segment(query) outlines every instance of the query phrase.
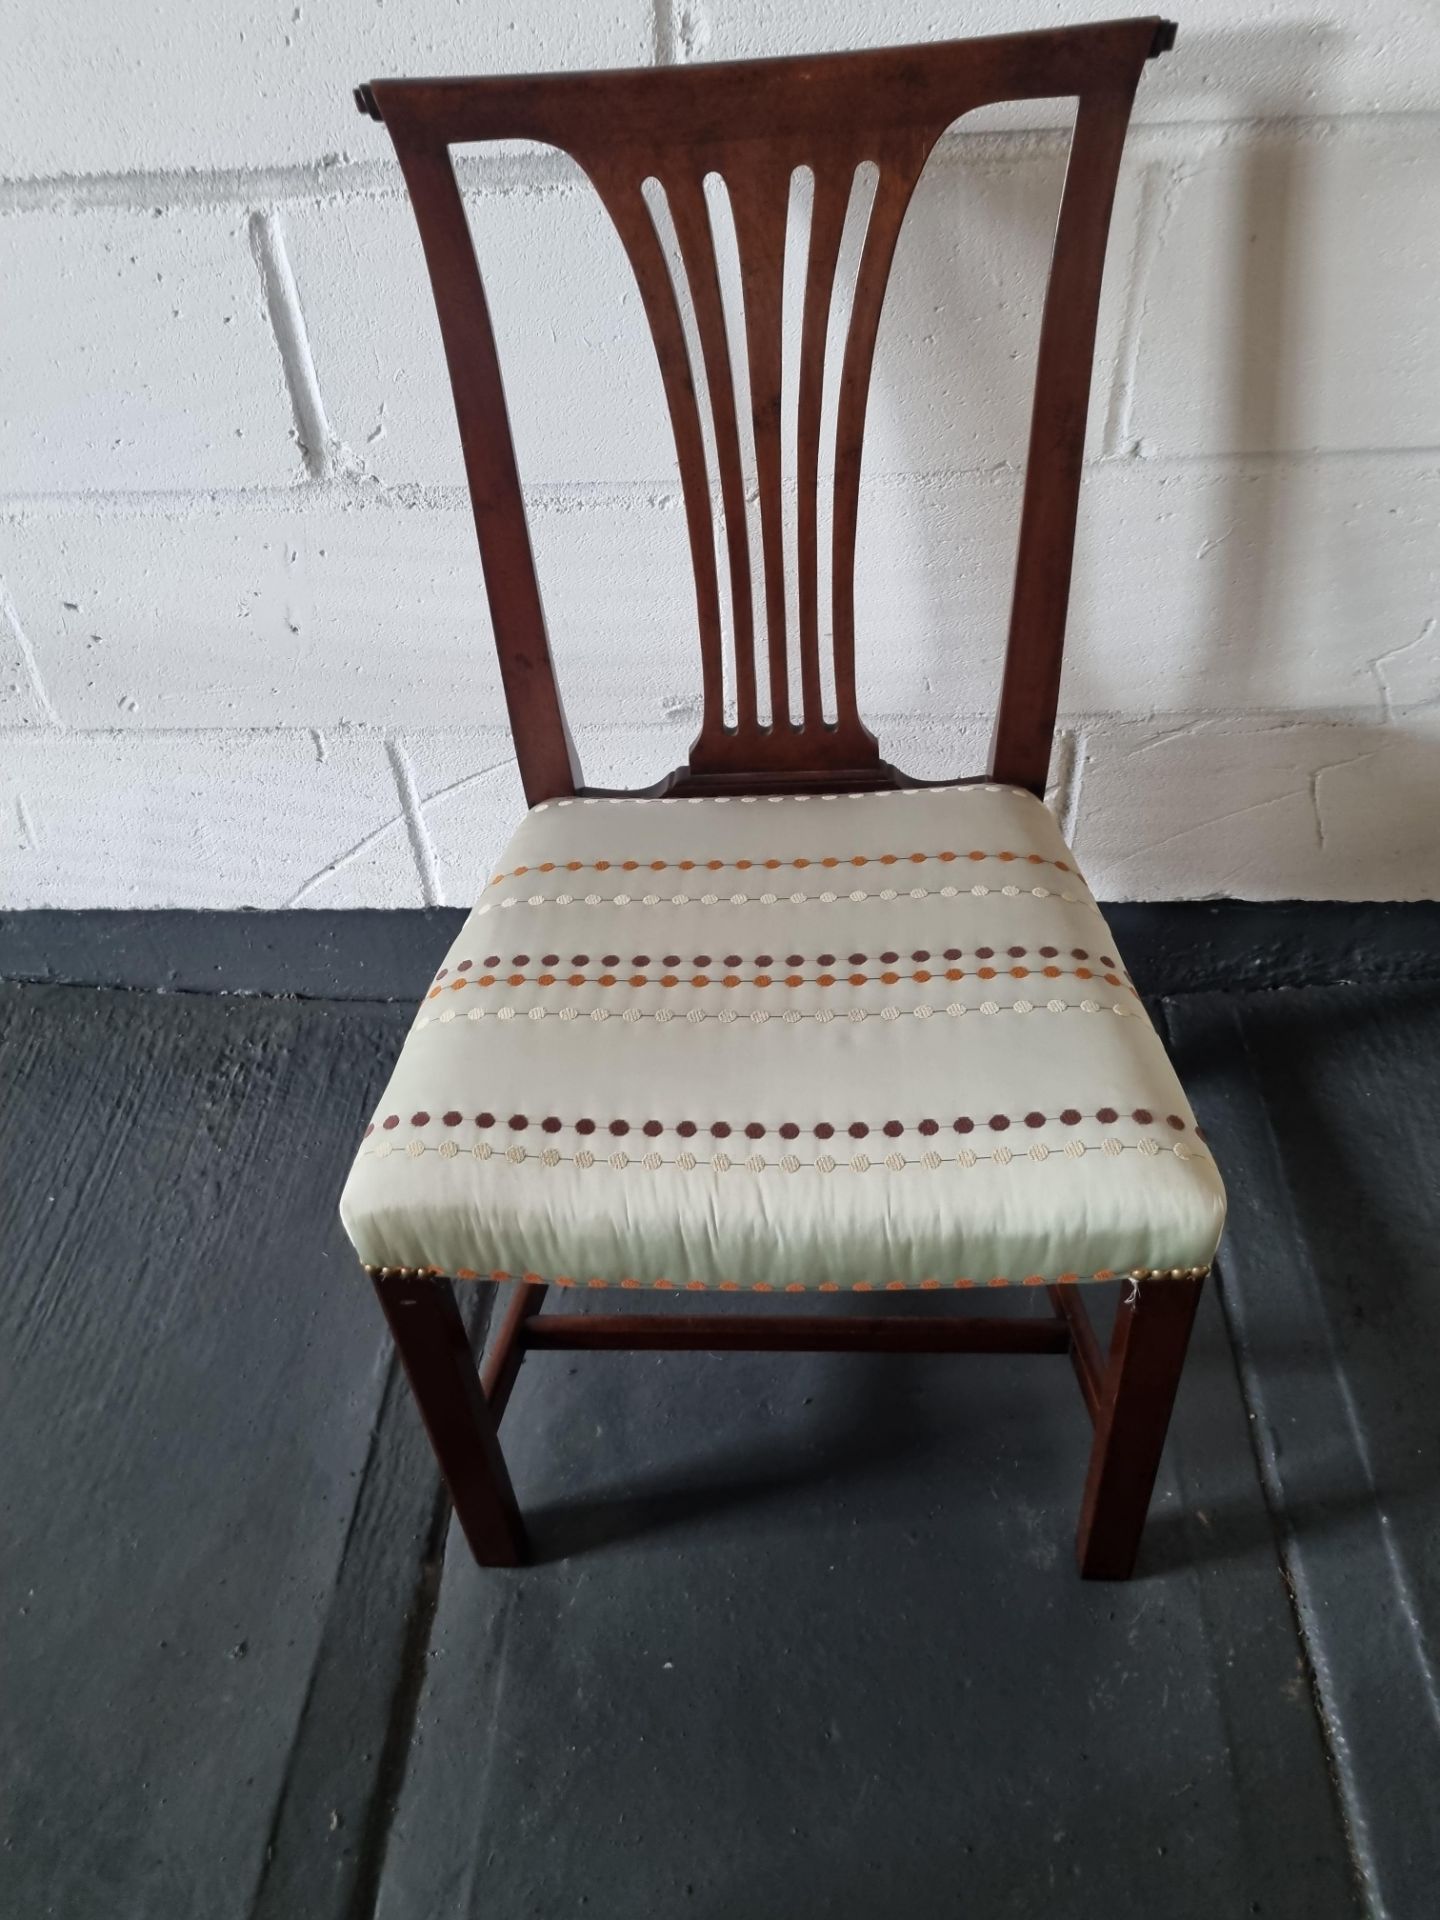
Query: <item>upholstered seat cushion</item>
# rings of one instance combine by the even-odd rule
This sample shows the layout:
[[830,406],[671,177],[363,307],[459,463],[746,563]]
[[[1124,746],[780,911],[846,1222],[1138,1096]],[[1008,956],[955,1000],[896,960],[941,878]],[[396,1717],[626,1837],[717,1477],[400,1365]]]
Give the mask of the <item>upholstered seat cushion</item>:
[[777,1290],[960,1287],[1096,1279],[1207,1268],[1222,1226],[1224,1190],[1174,1072],[1050,811],[1026,791],[981,786],[820,797],[550,801],[527,815],[429,989],[343,1192],[342,1217],[363,1263],[480,1278],[535,1277],[560,1284]]

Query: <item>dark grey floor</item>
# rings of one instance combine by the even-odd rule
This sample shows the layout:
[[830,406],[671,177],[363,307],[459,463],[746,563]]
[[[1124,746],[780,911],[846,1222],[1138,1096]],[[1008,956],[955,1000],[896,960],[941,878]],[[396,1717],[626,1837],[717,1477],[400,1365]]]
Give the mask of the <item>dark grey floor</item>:
[[[1082,1586],[1069,1563],[1087,1425],[1063,1360],[539,1355],[526,1364],[504,1431],[540,1556],[523,1574],[478,1573],[453,1535],[416,1419],[333,1213],[353,1138],[399,1040],[443,933],[429,916],[19,916],[1,924],[0,1015],[0,1223],[9,1280],[0,1296],[0,1915],[331,1920],[547,1916],[1097,1916],[1429,1919],[1440,1911],[1439,1462],[1434,1375],[1440,1343],[1440,987],[1421,978],[1436,948],[1427,909],[1293,916],[1131,910],[1129,951],[1146,972],[1232,1192],[1225,1284],[1206,1300],[1138,1578],[1127,1587]],[[1269,975],[1353,981],[1264,991]],[[267,986],[326,997],[239,997]]]

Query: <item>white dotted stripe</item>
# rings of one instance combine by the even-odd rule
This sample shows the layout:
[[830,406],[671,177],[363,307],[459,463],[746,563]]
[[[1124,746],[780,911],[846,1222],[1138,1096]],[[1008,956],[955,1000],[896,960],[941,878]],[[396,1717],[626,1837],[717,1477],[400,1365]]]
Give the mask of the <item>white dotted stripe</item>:
[[881,788],[843,793],[812,794],[649,796],[634,794],[599,796],[576,796],[540,803],[528,810],[533,815],[555,808],[641,804],[675,806],[685,804],[702,806],[827,803],[884,800],[902,797],[931,797],[960,794],[971,795],[1009,795],[1043,803],[1029,789],[988,783],[967,783],[947,786]]
[[811,1011],[789,1008],[779,1012],[757,1007],[746,1014],[727,1007],[715,1011],[693,1007],[682,1013],[666,1007],[650,1010],[629,1006],[618,1012],[605,1007],[473,1007],[463,1013],[450,1007],[435,1015],[420,1014],[415,1023],[416,1032],[432,1024],[448,1025],[460,1019],[475,1022],[492,1019],[508,1022],[516,1019],[573,1021],[585,1018],[598,1025],[612,1019],[631,1025],[647,1020],[661,1025],[672,1023],[697,1025],[711,1020],[726,1026],[744,1021],[757,1026],[775,1021],[792,1026],[806,1021],[824,1025],[838,1020],[858,1025],[871,1018],[892,1022],[902,1018],[926,1019],[942,1014],[952,1018],[1014,1014],[1079,1012],[1093,1014],[1108,1012],[1118,1017],[1147,1018],[1140,1004],[1106,1003],[1090,999],[1074,1003],[1055,999],[1039,1003],[1020,998],[1006,1005],[989,999],[974,1006],[958,1002],[901,1007],[890,1005],[875,1009],[826,1007]]
[[1077,1138],[1053,1149],[1038,1141],[1017,1150],[1002,1145],[985,1154],[963,1146],[951,1155],[929,1151],[915,1158],[898,1152],[872,1156],[860,1151],[839,1158],[826,1152],[806,1160],[790,1152],[774,1159],[760,1152],[732,1155],[719,1150],[703,1157],[687,1151],[668,1156],[653,1150],[633,1154],[621,1149],[598,1154],[583,1148],[569,1155],[552,1146],[535,1153],[517,1144],[500,1148],[481,1140],[466,1148],[449,1139],[434,1146],[418,1139],[402,1144],[380,1139],[361,1148],[358,1158],[401,1158],[418,1161],[432,1154],[443,1160],[504,1161],[514,1166],[535,1162],[549,1169],[569,1164],[583,1171],[602,1165],[621,1172],[635,1167],[652,1172],[671,1166],[684,1172],[779,1171],[789,1174],[812,1170],[824,1175],[839,1171],[861,1173],[882,1170],[898,1173],[914,1169],[932,1172],[951,1166],[967,1171],[985,1163],[1003,1168],[1018,1163],[1075,1162],[1095,1154],[1114,1161],[1129,1153],[1154,1161],[1168,1156],[1183,1161],[1211,1158],[1201,1147],[1181,1142],[1167,1145],[1149,1136],[1131,1144],[1112,1137],[1088,1143]]
[[686,906],[809,905],[881,901],[971,898],[1032,898],[1082,906],[1099,913],[1090,894],[1044,887],[1023,887],[1013,884],[994,886],[979,883],[967,888],[948,885],[935,889],[924,888],[838,891],[826,890],[814,896],[803,892],[778,893],[769,891],[757,896],[741,892],[692,894],[622,893],[610,896],[597,893],[514,894],[476,906],[474,917],[519,906],[539,907],[550,906]]

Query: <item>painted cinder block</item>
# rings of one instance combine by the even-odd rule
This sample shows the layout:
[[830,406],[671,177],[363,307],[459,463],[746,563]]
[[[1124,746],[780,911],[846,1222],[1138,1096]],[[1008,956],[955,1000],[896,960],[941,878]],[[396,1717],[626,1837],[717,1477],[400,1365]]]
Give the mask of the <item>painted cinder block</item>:
[[[1440,43],[1423,11],[1402,0],[1378,0],[1320,11],[1258,9],[1242,0],[1191,0],[1180,14],[1180,36],[1175,49],[1147,69],[1136,101],[1137,121],[1178,122],[1432,108],[1440,94]],[[1072,0],[1062,9],[1039,9],[1023,0],[924,0],[924,4],[898,8],[889,0],[829,0],[821,15],[807,0],[748,0],[741,6],[722,0],[690,0],[685,9],[685,49],[696,59],[727,59],[790,54],[999,33],[1117,17],[1114,0]],[[1043,125],[1058,117],[1057,103],[1030,101],[1006,113],[977,114],[966,125]]]
[[[349,89],[361,79],[389,74],[511,72],[648,64],[659,40],[680,57],[714,59],[816,51],[1021,29],[1045,23],[1023,0],[931,0],[903,9],[885,0],[830,0],[821,13],[801,0],[689,0],[677,9],[670,0],[601,0],[581,8],[562,0],[529,0],[522,6],[416,0],[404,7],[268,7],[259,0],[221,0],[203,9],[119,0],[106,8],[16,9],[7,24],[6,57],[17,76],[0,129],[0,174],[27,179],[170,168],[239,168],[379,157],[384,133],[357,121]],[[1404,0],[1379,0],[1313,15],[1259,16],[1241,0],[1191,0],[1177,49],[1148,72],[1137,105],[1141,118],[1174,121],[1424,109],[1440,95],[1440,46],[1423,11]],[[1065,9],[1065,21],[1113,16],[1114,0],[1084,0]],[[1034,102],[1010,119],[1034,126],[1057,116]]]
[[524,5],[499,5],[493,0],[412,0],[393,6],[267,4],[269,0],[218,0],[200,9],[175,0],[112,0],[108,5],[7,11],[6,63],[17,78],[0,121],[0,174],[23,178],[201,167],[225,169],[378,157],[388,144],[381,128],[359,122],[351,93],[356,82],[385,76],[508,72],[644,64],[651,58],[654,30],[653,0],[525,0]]
[[[1084,480],[1061,713],[1373,708],[1438,690],[1433,618],[1436,519],[1440,512],[1440,476],[1423,460],[1379,459],[1173,464],[1136,460],[1090,468]],[[868,489],[862,500],[857,598],[858,674],[863,704],[872,712],[984,711],[998,694],[1021,498],[1021,478],[1005,474],[946,478]]]
[[0,220],[0,486],[10,493],[219,488],[286,482],[299,476],[300,460],[282,364],[268,320],[244,210],[189,209],[158,212],[109,209],[16,213]]
[[[314,506],[294,508],[94,516],[78,507],[34,512],[0,531],[13,606],[60,719],[81,727],[446,726],[499,720],[502,700],[473,529],[466,504]],[[1424,461],[1379,458],[1238,464],[1129,462],[1093,467],[1086,477],[1062,707],[1068,714],[1363,709],[1420,703],[1440,692],[1432,608],[1440,476]],[[874,483],[862,495],[857,566],[857,668],[862,710],[875,717],[984,713],[998,692],[1021,496],[1020,476],[1005,472]],[[530,520],[563,691],[576,724],[656,725],[671,715],[694,715],[699,689],[697,626],[683,518],[675,493],[595,492],[537,498]]]
[[[464,715],[481,721],[500,712],[499,680],[472,520],[463,500],[437,507],[301,505],[295,507],[95,516],[80,510],[38,514],[0,531],[11,592],[60,718],[83,727],[236,727],[451,724]],[[621,498],[607,502],[556,501],[532,514],[534,541],[564,687],[582,717],[661,718],[668,702],[693,692],[699,669],[683,519],[676,505]]]
[[[920,178],[902,230],[879,332],[865,446],[866,475],[979,471],[1023,466],[1027,452],[1041,314],[1066,162],[1063,144],[1052,143],[980,160],[962,151],[937,153]],[[1141,167],[1126,164],[1117,187],[1097,335],[1086,449],[1092,459],[1103,452],[1110,394],[1116,380],[1130,259],[1136,247],[1142,195]]]
[[1427,629],[1435,600],[1435,524],[1440,510],[1440,473],[1421,456],[1173,464],[1142,460],[1107,465],[1086,475],[1063,703],[1066,712],[1230,712],[1385,708],[1385,672],[1393,672],[1392,692],[1406,698],[1422,678],[1421,654],[1435,667],[1434,637],[1416,654],[1406,648]]
[[1396,715],[1391,724],[1322,723],[1285,716],[1186,720],[1159,717],[1151,724],[1117,723],[1091,731],[1083,745],[1075,846],[1091,885],[1103,898],[1384,899],[1434,898],[1440,891],[1440,844],[1433,827],[1440,814],[1440,724],[1434,715]]
[[[0,128],[4,286],[0,319],[0,759],[0,904],[13,905],[463,904],[521,808],[437,332],[415,233],[384,131],[354,116],[350,82],[381,71],[494,71],[793,52],[1031,26],[1017,0],[934,0],[918,11],[840,0],[818,17],[796,0],[493,10],[429,0],[363,22],[345,6],[278,22],[246,0],[198,16],[121,1],[102,21],[22,23],[8,53],[27,81]],[[1342,21],[1257,19],[1234,0],[1195,0],[1175,53],[1146,70],[1115,214],[1061,711],[1057,803],[1078,799],[1078,844],[1094,887],[1112,897],[1422,897],[1440,891],[1433,832],[1440,663],[1434,592],[1437,242],[1420,214],[1440,185],[1425,111],[1440,97],[1440,43],[1402,0],[1344,9]],[[1063,160],[1055,137],[966,140],[938,153],[910,212],[881,326],[861,513],[857,610],[861,702],[889,758],[922,778],[981,768],[1004,643],[1043,261]],[[487,163],[459,162],[499,325],[550,626],[588,778],[640,785],[681,761],[698,720],[695,615],[669,432],[647,332],[620,248],[590,193],[555,157]],[[257,219],[289,250],[300,311],[271,315],[250,236]],[[328,422],[332,442],[306,474],[285,369],[310,422]],[[1051,126],[1061,103],[987,116],[966,126]]]
[[383,739],[372,735],[253,734],[220,728],[204,733],[94,735],[38,731],[7,736],[0,762],[0,864],[8,907],[402,907],[422,904],[421,888],[395,776]]
[[463,512],[305,510],[299,494],[294,508],[90,515],[79,511],[33,517],[4,531],[12,593],[55,707],[65,723],[86,728],[261,728],[389,721],[401,713],[435,718],[437,705],[473,679],[482,698],[495,681],[472,526]]
[[1173,187],[1147,282],[1126,437],[1159,455],[1430,447],[1440,443],[1440,312],[1434,292],[1440,273],[1440,223],[1428,215],[1440,200],[1440,152],[1431,127],[1398,122],[1341,129],[1326,138],[1245,140],[1199,159]]

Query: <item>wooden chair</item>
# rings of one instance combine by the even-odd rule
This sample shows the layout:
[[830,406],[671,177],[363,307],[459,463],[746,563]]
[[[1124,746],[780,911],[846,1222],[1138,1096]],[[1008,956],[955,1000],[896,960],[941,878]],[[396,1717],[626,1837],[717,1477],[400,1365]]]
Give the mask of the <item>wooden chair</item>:
[[[531,813],[492,886],[524,888],[486,898],[440,971],[356,1163],[342,1211],[376,1288],[471,1547],[483,1565],[518,1564],[525,1538],[496,1431],[525,1353],[586,1348],[1068,1354],[1095,1428],[1078,1538],[1082,1573],[1122,1579],[1131,1574],[1196,1306],[1223,1219],[1223,1193],[1182,1096],[1042,800],[1052,747],[1103,258],[1122,144],[1143,64],[1173,44],[1174,26],[1145,18],[856,54],[554,77],[372,81],[355,97],[392,135],[419,224],[448,360],[516,755]],[[988,775],[946,784],[909,781],[883,760],[855,702],[853,569],[867,394],[883,295],[908,202],[936,141],[960,116],[995,102],[1057,96],[1078,102],[1043,315],[1008,647]],[[556,687],[489,314],[449,150],[455,142],[543,141],[576,159],[623,240],[655,342],[683,488],[700,642],[703,717],[687,765],[642,795],[616,796],[583,786]],[[655,1119],[578,1117],[562,1094],[569,1065],[589,1061],[586,1104],[619,1075],[647,1093],[672,1070],[688,1091],[736,1083],[726,1048],[772,1046],[789,1093],[834,1071],[895,1107],[938,1058],[924,1116],[840,1126],[895,1151],[836,1161],[829,1118],[784,1119],[778,1093],[756,1118]],[[1028,1317],[679,1312],[540,1313],[547,1285],[818,1292],[1005,1285],[1044,1287],[1050,1310]],[[835,401],[829,663],[818,587],[826,338],[856,168],[878,169],[853,291]],[[782,491],[782,289],[792,174],[814,175],[799,340],[795,578],[787,580]],[[451,1289],[451,1278],[514,1280],[516,1291],[481,1381]],[[724,180],[739,252],[744,358],[734,367],[704,182]],[[952,1115],[938,1100],[1015,1056],[1018,1111]],[[736,1280],[724,1263],[756,1245],[756,1195],[781,1215],[795,1193],[799,1254],[781,1224],[768,1255]],[[741,950],[716,961],[670,930],[636,956],[560,953],[656,925]],[[1124,1286],[1108,1357],[1103,1356],[1076,1285],[1082,1277]],[[843,866],[889,873],[908,860],[944,886],[842,890],[824,885]],[[1091,1111],[1036,1105],[1058,1058],[1089,1082]],[[759,542],[748,529],[738,388],[748,393],[758,495]],[[1049,982],[1047,1003],[972,998],[1016,977]],[[1042,1255],[1070,1225],[1090,1251],[1071,1271]],[[1013,1217],[1022,1179],[1052,1220],[1033,1234]],[[694,869],[746,881],[740,892],[685,892]],[[567,935],[589,905],[609,932],[597,942]],[[596,1133],[652,1147],[595,1160]],[[783,869],[797,892],[754,891],[750,876]],[[843,919],[856,954],[814,953]],[[630,873],[664,873],[646,894],[614,890]],[[528,1084],[544,1085],[535,1111],[503,1112]],[[1052,885],[998,884],[1017,862]],[[681,857],[687,834],[709,839],[710,858]],[[956,841],[961,820],[1006,845]],[[954,885],[957,862],[998,881]],[[796,944],[783,964],[746,946]],[[625,1225],[648,1207],[650,1246]],[[1004,914],[1017,945],[989,946]],[[582,870],[597,892],[556,890]],[[608,1028],[607,991],[626,1008]]]

